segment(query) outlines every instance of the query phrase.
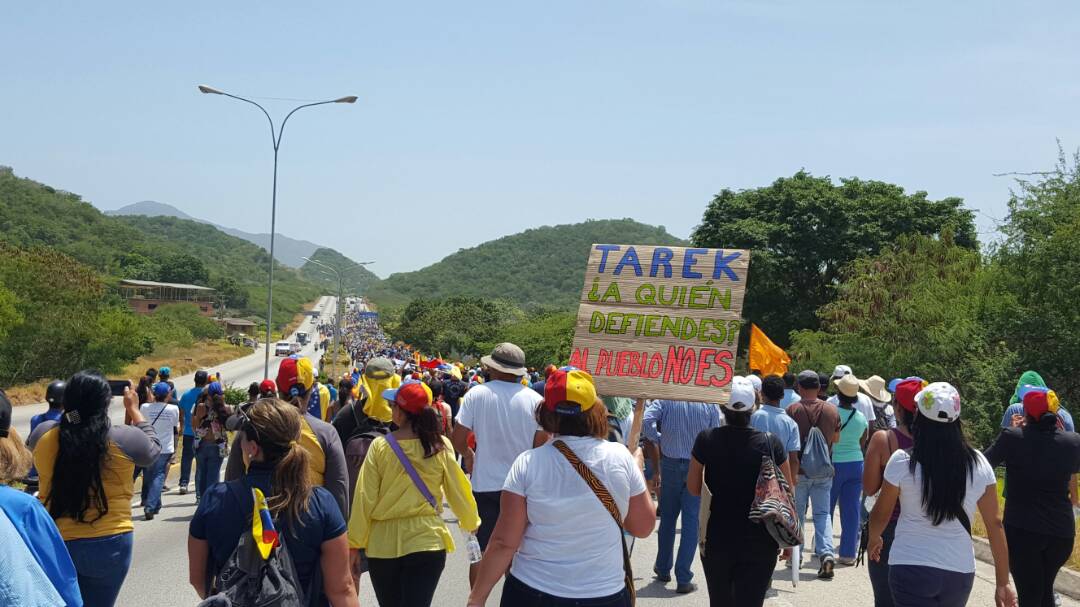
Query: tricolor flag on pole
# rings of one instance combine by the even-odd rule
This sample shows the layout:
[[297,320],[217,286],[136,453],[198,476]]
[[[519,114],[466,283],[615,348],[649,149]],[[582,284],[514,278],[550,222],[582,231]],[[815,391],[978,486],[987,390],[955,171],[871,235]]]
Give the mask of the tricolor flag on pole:
[[252,521],[252,534],[261,555],[264,560],[268,559],[273,548],[279,544],[278,533],[275,528],[265,497],[259,488],[253,488],[254,506]]

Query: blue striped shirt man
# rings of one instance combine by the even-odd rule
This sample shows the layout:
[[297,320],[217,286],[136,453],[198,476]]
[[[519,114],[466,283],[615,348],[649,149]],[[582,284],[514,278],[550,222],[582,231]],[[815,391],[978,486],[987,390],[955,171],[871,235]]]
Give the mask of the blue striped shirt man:
[[643,433],[648,440],[659,445],[663,456],[678,459],[690,459],[695,440],[702,431],[717,427],[723,424],[719,406],[706,403],[666,400],[655,400],[646,407],[643,419]]

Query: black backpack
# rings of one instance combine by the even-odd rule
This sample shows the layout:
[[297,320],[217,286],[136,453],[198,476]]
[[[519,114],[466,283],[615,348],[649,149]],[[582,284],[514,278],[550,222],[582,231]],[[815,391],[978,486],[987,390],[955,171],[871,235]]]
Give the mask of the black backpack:
[[[241,534],[237,546],[224,565],[215,575],[208,566],[208,587],[210,594],[198,607],[306,607],[317,605],[322,596],[320,566],[316,565],[310,587],[307,593],[302,590],[293,561],[286,546],[285,533],[279,532],[279,546],[273,549],[268,559],[263,561],[252,534],[247,529]],[[244,493],[250,491],[240,479],[225,483],[242,506],[247,501]],[[251,525],[251,517],[247,518],[249,530]]]
[[354,498],[358,476],[371,445],[376,438],[386,435],[390,430],[387,425],[366,415],[362,410],[362,401],[355,401],[352,406],[352,414],[356,422],[356,427],[343,446],[344,453],[349,476],[349,499],[350,509]]

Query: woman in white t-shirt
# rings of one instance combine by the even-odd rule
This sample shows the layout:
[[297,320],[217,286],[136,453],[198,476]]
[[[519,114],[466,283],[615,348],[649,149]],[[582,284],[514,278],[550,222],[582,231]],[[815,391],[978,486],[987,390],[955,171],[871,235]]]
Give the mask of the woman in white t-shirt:
[[995,600],[997,607],[1014,607],[1017,603],[1016,595],[1010,584],[1007,546],[998,507],[995,472],[981,453],[971,448],[964,437],[960,421],[960,396],[954,387],[945,382],[935,382],[922,389],[915,397],[918,412],[911,427],[913,446],[910,450],[895,450],[886,465],[881,493],[871,515],[869,549],[871,560],[879,560],[883,543],[882,533],[898,500],[902,506],[889,558],[889,581],[895,607],[964,607],[974,582],[975,560],[970,531],[970,522],[977,506],[987,529],[994,561],[997,585]]
[[[633,455],[623,445],[607,441],[607,411],[597,396],[592,377],[582,370],[552,372],[545,384],[545,399],[537,406],[537,420],[543,429],[556,435],[554,441],[519,455],[507,476],[501,496],[501,512],[468,601],[469,606],[483,606],[494,585],[506,574],[500,605],[516,607],[562,607],[586,598],[594,606],[627,607],[632,604],[631,589],[626,587],[622,529],[637,537],[648,537],[655,525],[655,507],[646,489],[643,474]],[[571,462],[577,459],[612,499],[606,506]],[[619,524],[615,520],[609,506],[617,509]]]

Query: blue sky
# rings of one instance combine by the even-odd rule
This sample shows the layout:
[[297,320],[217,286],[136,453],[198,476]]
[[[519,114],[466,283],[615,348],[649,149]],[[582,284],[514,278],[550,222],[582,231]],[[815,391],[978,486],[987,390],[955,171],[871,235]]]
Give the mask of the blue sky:
[[[633,217],[685,237],[699,221],[705,205],[722,187],[751,188],[804,168],[815,174],[885,180],[938,197],[960,196],[980,211],[980,229],[990,238],[994,220],[1004,216],[1010,181],[993,173],[1048,169],[1056,159],[1056,137],[1068,151],[1079,146],[1080,5],[1073,3],[927,2],[553,0],[548,2],[190,2],[184,3],[46,2],[10,4],[0,20],[0,161],[23,175],[76,193],[104,210],[147,199],[170,203],[193,215],[251,231],[267,231],[272,157],[267,124],[255,108],[221,97],[198,94],[202,82],[242,95],[312,99],[358,94],[359,103],[307,109],[291,118],[280,155],[278,231],[335,247],[381,274],[418,268],[458,249],[538,225],[575,222],[590,218]],[[260,99],[278,117],[295,103]]]

